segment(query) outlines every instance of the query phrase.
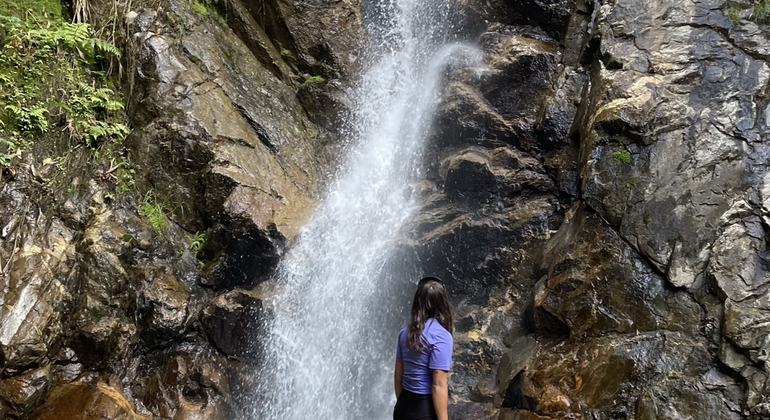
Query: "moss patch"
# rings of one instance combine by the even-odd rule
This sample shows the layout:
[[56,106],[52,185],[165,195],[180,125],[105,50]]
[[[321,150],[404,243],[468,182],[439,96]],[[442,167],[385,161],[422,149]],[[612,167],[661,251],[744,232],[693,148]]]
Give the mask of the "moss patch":
[[301,88],[307,88],[311,86],[316,84],[323,83],[327,80],[321,76],[312,76],[308,78],[307,78],[301,86]]
[[631,164],[632,160],[631,153],[626,150],[622,149],[624,150],[618,150],[614,152],[612,156],[614,160],[626,164]]

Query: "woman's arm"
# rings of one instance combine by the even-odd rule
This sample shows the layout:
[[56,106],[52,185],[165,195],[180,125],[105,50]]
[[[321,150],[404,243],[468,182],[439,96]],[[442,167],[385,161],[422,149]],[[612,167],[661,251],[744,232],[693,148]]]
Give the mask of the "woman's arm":
[[432,399],[438,420],[448,420],[448,372],[443,370],[433,370],[432,373],[433,382],[432,387]]
[[399,398],[403,388],[403,380],[404,366],[403,361],[397,361],[395,365],[394,381],[395,391],[396,397]]

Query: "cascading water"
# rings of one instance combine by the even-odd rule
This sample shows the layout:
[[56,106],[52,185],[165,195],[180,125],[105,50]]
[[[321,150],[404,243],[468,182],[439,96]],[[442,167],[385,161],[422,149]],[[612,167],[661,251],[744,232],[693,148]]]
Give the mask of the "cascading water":
[[344,169],[280,265],[274,280],[277,292],[272,304],[275,316],[262,339],[264,365],[259,373],[253,418],[267,420],[298,420],[305,419],[338,420],[385,419],[390,417],[393,403],[392,373],[396,334],[405,317],[404,283],[393,279],[407,276],[413,280],[416,273],[394,272],[390,258],[402,226],[412,217],[415,204],[410,183],[418,178],[421,156],[437,100],[439,83],[448,59],[475,55],[472,49],[459,45],[447,45],[449,0],[380,0],[372,8],[376,15],[369,26],[373,39],[379,40],[381,54],[364,74],[358,91],[354,119],[350,122],[354,132]]

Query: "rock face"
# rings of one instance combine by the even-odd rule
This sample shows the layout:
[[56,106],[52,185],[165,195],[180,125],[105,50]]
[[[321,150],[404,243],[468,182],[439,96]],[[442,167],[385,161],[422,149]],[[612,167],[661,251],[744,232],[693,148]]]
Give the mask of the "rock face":
[[416,248],[428,272],[446,276],[455,297],[459,320],[456,355],[454,410],[459,417],[512,419],[643,418],[768,418],[767,307],[770,280],[765,269],[767,210],[765,201],[767,110],[766,89],[770,73],[759,34],[767,31],[766,25],[753,21],[750,4],[700,1],[684,3],[622,0],[610,2],[581,1],[466,4],[490,22],[480,39],[486,55],[485,68],[455,72],[446,86],[436,126],[435,149],[427,164],[436,169],[429,180],[434,192],[424,201],[423,224],[415,227]]
[[[425,158],[421,210],[402,246],[406,264],[445,279],[456,307],[455,364],[450,382],[453,419],[770,419],[770,282],[766,238],[770,223],[768,148],[770,29],[748,0],[647,1],[643,0],[460,0],[455,3],[457,36],[479,44],[484,64],[448,70]],[[68,168],[62,184],[50,183],[41,146],[12,173],[3,171],[0,187],[0,417],[12,419],[240,419],[242,391],[256,384],[251,364],[259,361],[259,344],[252,341],[271,314],[266,292],[257,285],[269,275],[315,204],[337,157],[336,137],[349,110],[349,91],[366,60],[373,3],[358,1],[161,0],[132,2],[118,36],[122,50],[127,111],[133,131],[127,140],[137,191],[118,198],[92,168]],[[154,199],[164,209],[165,227],[152,222],[142,207]],[[109,22],[115,12],[103,2],[93,2],[93,21]],[[81,148],[72,151],[74,161],[86,159]],[[313,75],[326,81],[304,84]]]
[[[337,111],[344,114],[346,91],[359,64],[358,49],[367,45],[360,2],[317,3],[310,8],[288,2],[271,2],[269,17],[259,12],[264,3],[237,0],[207,1],[132,1],[124,21],[113,21],[118,3],[92,2],[91,17],[95,25],[108,22],[123,53],[123,85],[132,132],[125,142],[130,155],[121,158],[132,167],[134,190],[118,194],[102,169],[93,172],[85,148],[74,148],[58,175],[47,154],[58,146],[44,137],[17,168],[3,172],[0,181],[0,417],[12,419],[123,419],[225,420],[238,415],[231,389],[253,379],[239,379],[259,354],[247,344],[261,327],[262,295],[251,289],[273,269],[284,249],[314,207],[334,140],[335,116],[320,113],[316,106],[333,97]],[[326,81],[310,89],[300,88],[305,79],[320,74]]]

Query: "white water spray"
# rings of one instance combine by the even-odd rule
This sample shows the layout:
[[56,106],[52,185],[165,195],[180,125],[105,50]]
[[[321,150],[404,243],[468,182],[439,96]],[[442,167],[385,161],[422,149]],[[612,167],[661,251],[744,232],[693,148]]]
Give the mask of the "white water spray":
[[413,283],[417,274],[398,269],[398,263],[391,260],[402,227],[413,216],[416,205],[410,184],[418,178],[424,145],[438,98],[438,89],[447,61],[458,58],[477,58],[475,50],[466,46],[446,44],[448,2],[444,0],[379,0],[375,25],[370,26],[374,39],[382,39],[381,54],[364,75],[357,93],[355,114],[351,123],[354,133],[343,171],[278,268],[274,302],[275,317],[262,340],[264,365],[259,373],[253,418],[263,420],[383,420],[391,417],[393,401],[392,376],[396,334],[405,317],[404,282],[393,279],[408,277]]

